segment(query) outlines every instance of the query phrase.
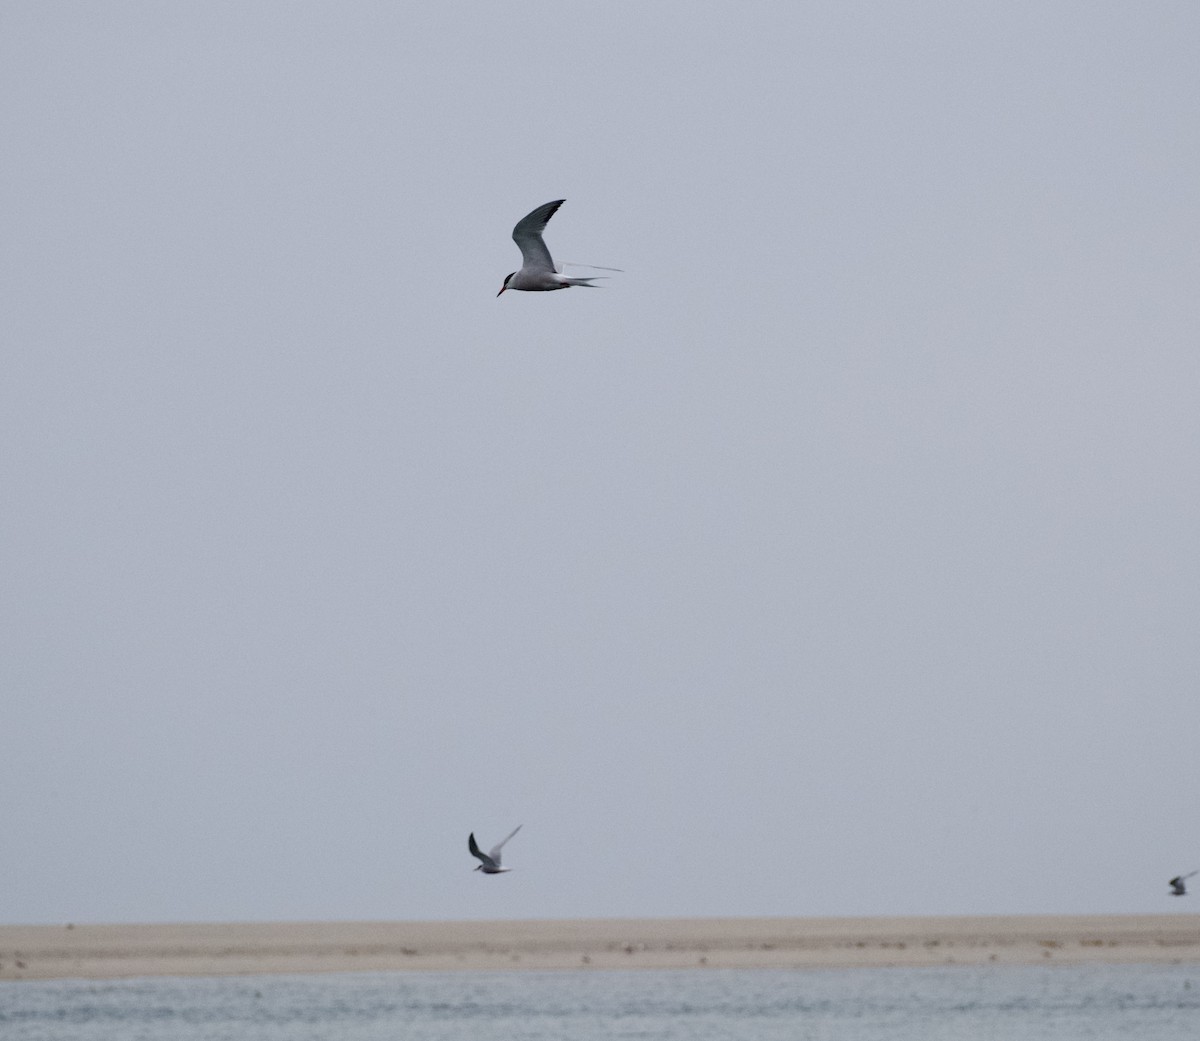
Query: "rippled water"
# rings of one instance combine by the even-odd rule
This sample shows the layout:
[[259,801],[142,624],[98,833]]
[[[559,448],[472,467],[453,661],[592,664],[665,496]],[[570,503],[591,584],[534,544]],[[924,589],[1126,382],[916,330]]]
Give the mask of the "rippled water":
[[451,974],[422,973],[143,979],[124,981],[25,981],[0,984],[0,1037],[7,1041],[101,1041],[251,1039],[299,1041],[405,1039],[428,1041],[656,1039],[777,1041],[995,1039],[1137,1039],[1141,1041],[1196,1041],[1200,1036],[1200,965],[1166,966],[1006,967],[803,971],[745,970]]

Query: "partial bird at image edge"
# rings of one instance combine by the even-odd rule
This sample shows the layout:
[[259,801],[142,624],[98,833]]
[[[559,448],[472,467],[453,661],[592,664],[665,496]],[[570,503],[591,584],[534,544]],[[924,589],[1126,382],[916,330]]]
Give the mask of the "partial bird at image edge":
[[1186,881],[1200,872],[1200,868],[1187,874],[1177,876],[1169,880],[1168,884],[1171,888],[1170,896],[1187,896]]

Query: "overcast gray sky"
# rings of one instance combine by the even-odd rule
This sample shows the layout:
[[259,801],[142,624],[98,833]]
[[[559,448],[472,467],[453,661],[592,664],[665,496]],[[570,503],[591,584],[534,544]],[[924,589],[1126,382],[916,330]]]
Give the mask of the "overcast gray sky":
[[[1195,3],[846,3],[745,4],[37,3],[0,8],[0,277],[3,287],[0,921],[76,921],[1175,911],[1165,879],[1200,865],[1200,114]],[[564,196],[546,236],[555,258],[625,268],[600,291],[494,295],[520,259],[509,233],[520,216]],[[487,847],[522,822],[499,879],[472,874],[468,830]]]

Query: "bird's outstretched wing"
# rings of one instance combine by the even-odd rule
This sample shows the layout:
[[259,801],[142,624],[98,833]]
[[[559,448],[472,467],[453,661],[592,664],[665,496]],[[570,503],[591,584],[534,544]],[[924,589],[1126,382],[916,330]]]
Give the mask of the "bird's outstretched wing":
[[492,855],[485,854],[479,848],[477,844],[473,832],[469,836],[468,844],[469,852],[481,861],[484,865],[493,867],[497,866],[497,862],[493,859],[497,851],[493,850]]
[[522,825],[518,825],[513,831],[500,842],[490,850],[489,855],[495,862],[498,865],[501,859],[501,851],[503,847],[520,829]]
[[553,273],[555,269],[550,253],[544,242],[542,234],[549,220],[565,200],[561,199],[544,204],[531,212],[517,223],[513,231],[513,239],[521,250],[524,268],[542,270]]

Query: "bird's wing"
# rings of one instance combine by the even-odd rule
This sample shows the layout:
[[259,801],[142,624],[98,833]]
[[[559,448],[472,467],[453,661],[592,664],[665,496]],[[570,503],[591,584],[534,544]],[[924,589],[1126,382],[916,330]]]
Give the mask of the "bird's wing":
[[520,829],[522,825],[518,825],[513,831],[494,847],[490,850],[489,855],[499,865],[501,856],[501,851],[503,847]]
[[1181,876],[1185,880],[1194,876],[1200,873],[1200,868],[1194,871],[1185,875]]
[[485,854],[480,850],[477,844],[473,832],[469,836],[468,847],[470,853],[481,861],[485,866],[496,866],[496,862],[493,859],[495,852],[494,850],[491,856]]
[[521,250],[524,268],[543,270],[553,273],[555,269],[550,253],[544,242],[542,234],[549,220],[565,200],[560,199],[544,204],[530,213],[517,223],[513,231],[513,239]]

